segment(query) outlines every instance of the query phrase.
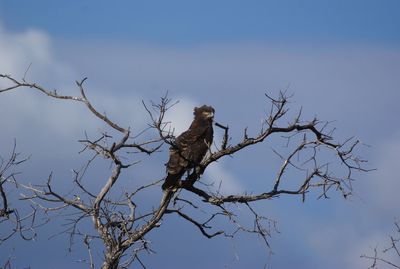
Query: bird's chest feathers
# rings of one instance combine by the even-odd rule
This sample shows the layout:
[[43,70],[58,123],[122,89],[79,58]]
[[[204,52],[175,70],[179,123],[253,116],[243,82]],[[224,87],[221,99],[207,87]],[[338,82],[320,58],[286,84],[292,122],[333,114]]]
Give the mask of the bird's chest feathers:
[[212,143],[213,137],[213,131],[212,127],[208,126],[203,126],[202,128],[198,128],[193,130],[194,131],[194,135],[196,138],[194,142],[195,143],[199,144],[203,144],[208,145]]

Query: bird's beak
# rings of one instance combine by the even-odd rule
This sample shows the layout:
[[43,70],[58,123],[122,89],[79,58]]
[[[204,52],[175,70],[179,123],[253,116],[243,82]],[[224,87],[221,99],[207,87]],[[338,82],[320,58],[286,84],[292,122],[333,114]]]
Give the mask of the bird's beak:
[[208,114],[207,112],[207,118],[214,118],[214,113],[213,112],[209,112]]

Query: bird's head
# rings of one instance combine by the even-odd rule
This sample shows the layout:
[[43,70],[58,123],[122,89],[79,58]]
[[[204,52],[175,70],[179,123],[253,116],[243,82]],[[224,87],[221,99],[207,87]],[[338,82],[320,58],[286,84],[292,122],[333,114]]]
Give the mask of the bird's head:
[[213,107],[205,105],[204,105],[200,107],[195,107],[194,110],[195,119],[209,120],[211,121],[213,120],[215,111]]

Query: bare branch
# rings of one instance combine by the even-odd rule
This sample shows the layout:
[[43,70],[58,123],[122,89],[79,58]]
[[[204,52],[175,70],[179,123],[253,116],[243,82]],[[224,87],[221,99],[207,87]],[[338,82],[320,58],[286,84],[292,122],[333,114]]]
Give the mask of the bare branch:
[[56,90],[51,91],[46,89],[38,84],[34,83],[21,82],[12,77],[8,75],[0,74],[0,78],[3,78],[7,80],[12,83],[12,86],[4,89],[0,89],[0,93],[10,91],[19,88],[29,88],[37,90],[50,97],[58,99],[71,100],[80,102],[84,103],[93,114],[100,119],[116,130],[122,133],[128,132],[128,130],[119,126],[119,125],[110,120],[107,116],[99,112],[93,107],[91,103],[87,98],[84,90],[83,85],[87,78],[85,78],[80,81],[76,81],[76,83],[79,88],[81,95],[80,97],[74,96],[62,95],[58,94]]
[[[28,160],[28,158],[20,158],[20,154],[16,152],[16,141],[14,140],[12,151],[9,158],[6,161],[0,157],[0,206],[1,204],[0,213],[0,224],[6,225],[6,227],[1,229],[2,233],[0,236],[0,244],[8,240],[15,234],[19,234],[21,238],[28,241],[34,239],[36,235],[35,228],[37,227],[35,223],[36,209],[35,207],[31,207],[31,211],[21,216],[19,212],[18,208],[11,208],[10,206],[8,190],[12,187],[16,188],[19,185],[16,178],[19,173],[14,170],[19,165]],[[13,200],[17,199],[13,197]]]
[[221,146],[221,149],[224,150],[226,149],[229,138],[228,131],[229,131],[229,127],[228,126],[224,126],[216,122],[215,125],[218,127],[223,129],[224,130],[224,134]]
[[90,245],[90,240],[89,236],[85,235],[87,236],[85,236],[83,241],[85,246],[87,247],[89,258],[90,263],[89,264],[90,268],[93,269],[95,268],[93,260],[92,251]]
[[204,236],[210,239],[214,237],[225,233],[221,230],[216,232],[212,234],[207,233],[205,229],[210,228],[209,226],[206,226],[207,221],[203,223],[200,223],[196,221],[190,217],[179,210],[172,209],[168,209],[165,213],[167,214],[174,213],[178,214],[181,217],[195,225],[201,232]]
[[[396,228],[396,233],[397,237],[393,236],[390,236],[390,245],[382,250],[380,252],[376,246],[374,249],[374,254],[373,256],[364,254],[359,257],[364,258],[372,261],[372,265],[368,268],[374,269],[372,268],[378,268],[378,265],[384,264],[390,266],[390,268],[400,268],[400,254],[399,250],[400,238],[400,226],[398,221],[397,220],[394,224]],[[388,254],[395,254],[391,256],[393,257],[388,256]],[[396,257],[397,261],[393,261]]]

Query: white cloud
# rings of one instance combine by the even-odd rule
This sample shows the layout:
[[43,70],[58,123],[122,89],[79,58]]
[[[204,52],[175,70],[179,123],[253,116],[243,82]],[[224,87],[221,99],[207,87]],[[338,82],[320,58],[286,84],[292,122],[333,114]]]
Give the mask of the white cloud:
[[233,174],[229,172],[227,168],[223,166],[220,162],[211,164],[206,170],[204,177],[204,182],[207,184],[213,184],[212,190],[219,190],[221,194],[227,195],[230,194],[239,194],[244,193],[245,189],[237,180]]
[[[68,82],[72,85],[74,74],[73,70],[67,65],[58,61],[56,56],[53,53],[52,42],[49,36],[44,32],[34,29],[29,29],[20,33],[9,33],[0,25],[0,69],[1,73],[10,74],[17,78],[22,78],[27,70],[26,77],[27,81],[32,80],[37,81],[53,82],[52,87],[56,88],[62,86]],[[4,85],[4,80],[0,81],[0,85]]]
[[35,30],[31,30],[18,34],[7,33],[0,24],[0,54],[1,58],[0,67],[1,71],[8,74],[16,74],[21,75],[21,71],[25,71],[31,61],[39,65],[47,65],[51,61],[49,53],[49,39],[47,35],[42,32]]
[[[0,99],[0,113],[8,116],[2,118],[2,125],[8,127],[3,130],[3,135],[7,134],[11,137],[16,134],[30,133],[35,130],[44,133],[41,137],[46,137],[46,135],[61,137],[81,137],[84,130],[95,131],[103,124],[100,120],[94,117],[82,103],[67,101],[61,101],[49,98],[38,92],[28,88],[20,88],[9,92],[3,93]],[[72,67],[59,59],[53,49],[54,43],[47,34],[41,31],[32,29],[19,33],[9,33],[0,25],[0,73],[11,75],[17,79],[22,79],[26,72],[26,80],[39,84],[50,90],[57,89],[58,93],[69,95],[79,95],[79,91],[74,82],[79,77]],[[128,94],[123,96],[119,95],[111,95],[93,87],[89,80],[85,85],[88,97],[100,112],[106,112],[109,117],[122,125],[141,128],[145,128],[145,113],[139,99],[136,95]],[[11,85],[4,79],[0,79],[0,87]]]
[[183,132],[188,129],[193,119],[193,111],[194,107],[198,106],[197,102],[187,97],[178,97],[174,99],[180,101],[175,105],[171,109],[167,111],[165,118],[165,122],[169,122],[170,128],[174,131],[174,135],[177,136]]
[[[34,29],[30,29],[21,33],[8,33],[0,24],[0,73],[4,74],[8,74],[19,80],[20,80],[26,75],[25,79],[42,85],[50,90],[57,89],[61,92],[66,93],[78,93],[73,80],[74,72],[69,66],[57,60],[55,56],[52,52],[52,43],[50,37],[45,33]],[[32,128],[43,129],[46,134],[54,132],[54,135],[65,135],[69,136],[76,133],[77,129],[85,126],[89,127],[87,123],[82,122],[86,118],[83,114],[82,104],[71,105],[72,102],[60,102],[56,100],[50,100],[40,93],[28,88],[20,88],[10,92],[3,93],[0,100],[0,111],[2,115],[9,115],[2,119],[5,129],[17,133],[29,132]],[[0,79],[0,86],[3,87],[10,84],[4,79]]]

